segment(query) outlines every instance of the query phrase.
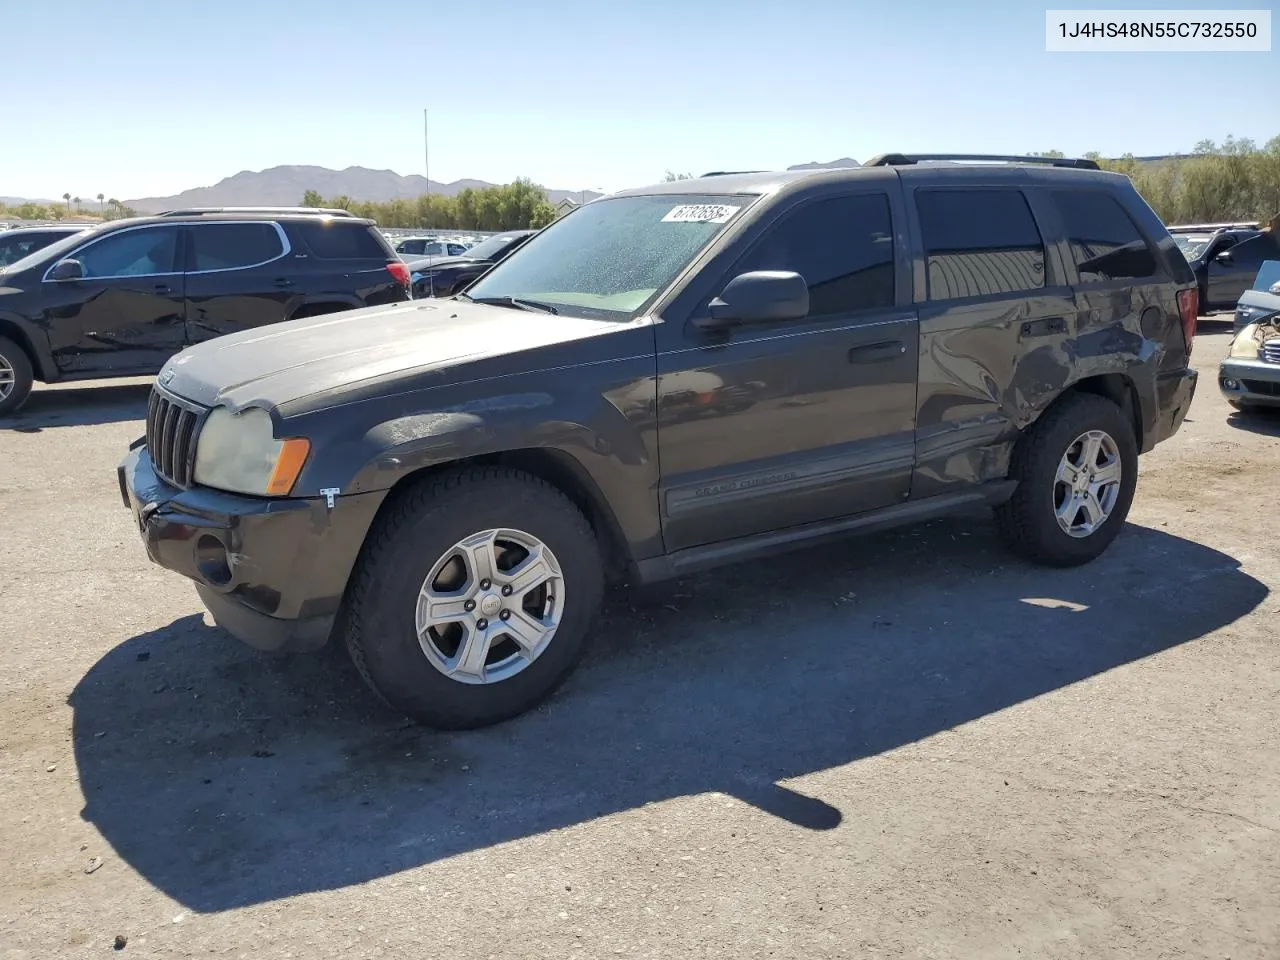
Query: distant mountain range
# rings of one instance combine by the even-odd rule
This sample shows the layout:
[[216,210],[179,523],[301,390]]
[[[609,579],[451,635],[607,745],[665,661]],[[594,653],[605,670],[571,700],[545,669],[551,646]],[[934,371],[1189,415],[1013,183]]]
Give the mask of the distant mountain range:
[[[187,206],[291,206],[299,204],[305,191],[316,190],[327,199],[346,195],[353,200],[383,202],[396,199],[414,199],[428,192],[453,197],[466,188],[481,189],[496,185],[482,180],[463,179],[447,183],[431,181],[420,175],[403,176],[391,170],[377,170],[356,166],[340,170],[310,165],[282,165],[259,171],[242,171],[211,186],[193,188],[171,196],[155,196],[123,200],[124,204],[142,213],[151,213]],[[549,202],[556,204],[566,198],[579,202],[600,196],[600,192],[559,189],[547,189]],[[850,158],[842,158],[827,163],[813,162],[792,166],[790,170],[858,167],[859,162]],[[0,203],[15,205],[25,202],[27,198],[0,197]],[[85,210],[96,209],[96,201],[84,200]],[[62,201],[36,200],[45,204]]]
[[[447,183],[431,181],[420,175],[402,176],[391,170],[377,170],[355,166],[340,170],[308,165],[282,165],[259,171],[242,171],[211,186],[194,188],[171,196],[128,199],[125,204],[141,212],[153,212],[187,206],[297,205],[306,191],[315,190],[328,199],[344,195],[354,200],[380,202],[398,199],[415,199],[427,192],[453,197],[466,188],[479,189],[496,185],[481,180],[463,179]],[[580,201],[600,196],[597,191],[547,190],[548,199],[554,204],[567,197]]]

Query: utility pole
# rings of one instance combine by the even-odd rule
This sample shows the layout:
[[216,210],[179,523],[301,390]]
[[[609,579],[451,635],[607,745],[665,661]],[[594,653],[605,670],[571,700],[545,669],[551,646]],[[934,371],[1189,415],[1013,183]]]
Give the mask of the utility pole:
[[[428,202],[425,207],[429,213],[431,209],[429,202],[430,192],[429,163],[429,111],[424,106],[424,173],[427,181],[426,186]],[[429,296],[434,297],[434,276],[432,267],[429,262],[428,267]]]

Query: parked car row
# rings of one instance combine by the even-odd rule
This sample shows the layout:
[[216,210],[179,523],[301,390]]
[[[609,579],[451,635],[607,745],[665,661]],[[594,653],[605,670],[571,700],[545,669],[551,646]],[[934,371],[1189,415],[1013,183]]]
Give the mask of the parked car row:
[[1234,324],[1235,337],[1219,370],[1219,387],[1227,401],[1238,410],[1246,412],[1262,407],[1280,408],[1280,258],[1263,263],[1251,288],[1243,293],[1237,306]]
[[296,208],[217,208],[172,211],[158,216],[113,221],[65,233],[0,269],[0,415],[13,412],[25,402],[34,381],[47,382],[154,374],[179,350],[225,335],[285,320],[411,299],[409,270],[372,223],[343,212]]
[[536,230],[517,230],[494,235],[469,248],[460,254],[444,257],[406,258],[411,274],[414,297],[447,297],[459,292],[497,263],[515,251],[537,232]]

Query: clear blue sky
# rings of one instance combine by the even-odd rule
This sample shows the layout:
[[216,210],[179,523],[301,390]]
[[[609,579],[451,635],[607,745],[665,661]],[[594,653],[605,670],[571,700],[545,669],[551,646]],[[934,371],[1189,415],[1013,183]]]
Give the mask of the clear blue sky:
[[[10,0],[3,18],[7,94],[0,124],[0,196],[106,195],[126,199],[210,184],[237,171],[283,164],[358,165],[421,174],[424,161],[422,109],[430,108],[430,175],[441,182],[469,176],[500,183],[526,175],[549,187],[614,189],[656,181],[667,170],[767,168],[887,151],[1023,152],[1030,150],[1150,154],[1188,150],[1201,138],[1250,137],[1261,142],[1280,132],[1280,54],[1052,54],[1044,52],[1044,12],[1046,3],[973,2],[861,4],[828,0],[616,0],[357,2],[350,0],[64,0],[54,5]],[[1219,4],[1203,1],[1164,8],[1266,7],[1274,0]]]

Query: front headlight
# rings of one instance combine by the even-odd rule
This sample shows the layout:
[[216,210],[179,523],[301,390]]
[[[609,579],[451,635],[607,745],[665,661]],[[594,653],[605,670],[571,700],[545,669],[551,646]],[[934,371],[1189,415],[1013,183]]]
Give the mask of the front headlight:
[[306,460],[309,450],[309,441],[303,438],[275,439],[271,416],[262,408],[248,408],[235,414],[224,407],[215,407],[207,418],[200,433],[193,476],[197,483],[232,492],[263,496],[283,496],[290,492]]
[[1229,350],[1228,357],[1234,359],[1240,359],[1253,360],[1258,358],[1259,348],[1254,336],[1257,329],[1257,324],[1250,323],[1243,328],[1233,341]]

